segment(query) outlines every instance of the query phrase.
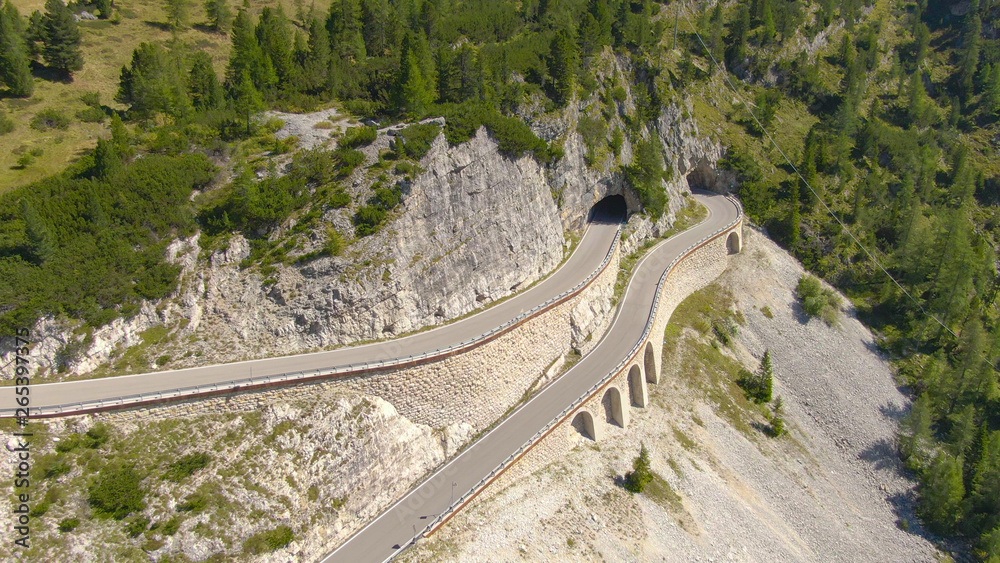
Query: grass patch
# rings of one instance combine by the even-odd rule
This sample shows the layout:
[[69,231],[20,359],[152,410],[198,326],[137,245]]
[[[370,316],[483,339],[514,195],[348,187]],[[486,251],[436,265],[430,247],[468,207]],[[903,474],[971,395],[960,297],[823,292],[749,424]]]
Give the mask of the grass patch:
[[695,451],[697,448],[697,443],[689,437],[682,431],[676,428],[672,428],[673,434],[678,443],[680,443],[683,448],[689,451]]
[[664,478],[655,472],[652,472],[652,478],[645,488],[643,493],[655,502],[674,513],[683,512],[682,498],[670,485]]
[[276,528],[258,533],[248,538],[243,545],[243,550],[245,554],[252,555],[256,555],[273,552],[286,546],[293,540],[294,536],[292,529],[288,526],[283,525]]
[[[714,324],[732,322],[736,315],[731,310],[733,297],[718,284],[714,283],[690,295],[675,310],[665,331],[664,356],[664,365],[677,365],[677,375],[688,380],[693,388],[700,390],[708,401],[714,405],[717,414],[735,428],[748,437],[758,437],[759,433],[754,430],[753,423],[761,418],[761,408],[750,401],[736,382],[744,370],[741,364],[725,354],[715,345]],[[661,395],[657,394],[652,396],[659,404],[668,400]],[[687,448],[680,432],[675,429],[674,436]],[[697,333],[697,337],[684,336],[691,330]]]

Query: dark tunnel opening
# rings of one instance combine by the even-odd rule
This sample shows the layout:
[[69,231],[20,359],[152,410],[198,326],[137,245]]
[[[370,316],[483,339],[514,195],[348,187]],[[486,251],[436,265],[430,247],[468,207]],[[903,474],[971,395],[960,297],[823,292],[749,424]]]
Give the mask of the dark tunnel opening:
[[625,221],[627,214],[627,207],[625,199],[622,195],[610,195],[599,201],[592,207],[589,218],[589,222],[598,223],[618,224]]

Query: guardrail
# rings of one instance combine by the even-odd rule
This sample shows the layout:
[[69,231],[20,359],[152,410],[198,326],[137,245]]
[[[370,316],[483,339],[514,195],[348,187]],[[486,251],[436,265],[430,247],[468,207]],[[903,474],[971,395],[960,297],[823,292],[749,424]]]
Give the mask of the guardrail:
[[743,209],[739,201],[729,195],[724,196],[736,206],[738,213],[735,221],[690,245],[667,266],[658,283],[652,307],[641,337],[621,362],[584,394],[561,412],[500,464],[470,490],[457,500],[421,531],[411,539],[411,546],[418,538],[429,535],[446,522],[461,507],[472,500],[487,485],[495,479],[514,462],[556,427],[567,419],[575,410],[598,394],[637,354],[648,337],[655,322],[664,285],[671,272],[681,261],[689,256],[694,250],[738,225],[743,218]]
[[[322,369],[246,378],[211,384],[191,386],[145,394],[130,395],[109,399],[31,408],[30,418],[46,418],[73,415],[183,399],[203,395],[219,394],[231,391],[277,385],[307,380],[362,374],[374,370],[421,364],[459,353],[489,342],[526,321],[573,297],[585,288],[607,267],[620,243],[623,226],[619,226],[611,246],[601,264],[589,276],[572,288],[480,335],[450,346],[408,356],[378,361],[352,364]],[[0,408],[0,418],[16,418],[16,408]]]

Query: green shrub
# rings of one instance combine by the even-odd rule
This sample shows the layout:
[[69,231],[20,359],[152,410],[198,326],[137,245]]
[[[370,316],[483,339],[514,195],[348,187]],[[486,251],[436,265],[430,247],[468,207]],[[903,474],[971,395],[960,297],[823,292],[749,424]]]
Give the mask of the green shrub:
[[143,533],[149,527],[150,519],[144,516],[137,516],[129,521],[126,525],[124,529],[125,532],[128,537],[133,538],[137,537]]
[[416,160],[422,159],[429,151],[434,140],[439,134],[441,129],[436,123],[428,123],[426,124],[417,124],[411,125],[401,130],[400,134],[397,138],[397,151],[401,154]]
[[446,118],[445,134],[449,143],[453,146],[466,142],[474,136],[479,127],[484,126],[497,141],[501,152],[510,157],[519,157],[528,152],[532,153],[538,160],[545,161],[553,160],[554,155],[546,142],[536,136],[526,124],[518,118],[503,116],[493,108],[482,104],[468,102],[461,104],[445,104],[438,107],[439,113]]
[[35,156],[31,153],[26,152],[19,156],[16,162],[16,168],[20,169],[24,169],[31,165],[35,161]]
[[587,148],[588,161],[594,161],[596,151],[605,143],[607,134],[607,123],[600,117],[592,117],[588,115],[584,115],[579,118],[577,125],[577,132],[582,136],[584,143]]
[[89,502],[98,515],[114,518],[120,520],[132,513],[140,511],[146,507],[145,498],[146,492],[141,485],[142,478],[137,474],[133,465],[127,464],[112,463],[102,469],[97,478],[89,489]]
[[364,153],[353,149],[345,148],[338,148],[334,153],[338,175],[340,178],[350,176],[356,168],[364,163],[365,159]]
[[712,328],[717,338],[723,345],[728,346],[732,343],[732,338],[738,334],[738,325],[728,318],[721,320],[712,321]]
[[203,511],[208,505],[208,497],[199,492],[186,496],[185,500],[177,505],[176,510],[183,512],[193,512],[195,513]]
[[100,96],[100,92],[85,92],[80,96],[80,100],[87,106],[93,108],[101,108]]
[[375,189],[374,203],[379,206],[388,211],[394,209],[401,201],[402,194],[399,189],[393,188],[380,187]]
[[620,129],[615,129],[610,140],[609,144],[615,156],[620,156],[622,148],[624,144],[624,132]]
[[40,456],[34,468],[46,479],[54,479],[69,473],[73,467],[60,458],[54,455]]
[[61,112],[54,109],[46,109],[41,111],[31,120],[30,124],[32,128],[41,131],[46,131],[52,129],[58,129],[63,130],[68,129],[71,120]]
[[0,113],[0,136],[10,133],[15,130],[15,125],[14,121],[7,116]]
[[348,129],[341,138],[338,143],[338,147],[355,149],[361,147],[368,146],[377,139],[377,131],[375,127],[362,126]]
[[107,118],[107,114],[99,107],[89,107],[77,112],[76,116],[81,122],[92,123],[101,123]]
[[57,452],[64,453],[72,451],[79,448],[94,449],[98,449],[107,443],[110,437],[110,427],[104,423],[97,423],[85,433],[71,435],[57,443],[55,448]]
[[346,207],[351,204],[351,196],[342,188],[338,188],[329,196],[329,205],[335,209]]
[[324,249],[327,254],[331,256],[340,256],[343,252],[345,245],[346,245],[340,232],[336,229],[332,227],[328,227],[327,232],[327,241]]
[[252,555],[257,555],[272,552],[288,545],[293,539],[295,535],[289,526],[283,525],[274,529],[261,532],[250,537],[243,543],[243,550],[245,554]]
[[179,529],[183,519],[179,516],[174,516],[163,525],[162,529],[162,533],[167,536],[172,536],[176,534]]
[[206,467],[212,459],[212,456],[204,452],[188,454],[169,464],[164,474],[164,478],[173,481],[177,482],[192,475],[196,472]]
[[386,210],[380,206],[376,205],[363,205],[358,209],[353,218],[353,223],[356,229],[356,236],[361,237],[367,236],[375,233],[386,217]]
[[60,521],[58,525],[59,531],[64,533],[72,531],[76,529],[80,524],[80,520],[77,518],[68,518]]
[[[97,327],[119,317],[135,314],[143,297],[160,298],[173,289],[175,280],[162,280],[176,268],[156,266],[164,263],[164,250],[172,237],[192,235],[196,225],[193,219],[194,204],[189,200],[193,189],[204,186],[215,177],[215,168],[204,154],[189,154],[173,157],[148,153],[104,179],[91,178],[82,173],[92,165],[89,157],[62,173],[0,195],[0,224],[10,227],[0,239],[0,277],[10,283],[0,285],[0,303],[16,304],[0,311],[0,332],[16,326],[30,325],[42,314],[66,315]],[[28,245],[23,213],[30,210],[36,245]]]
[[806,273],[800,279],[796,288],[796,294],[802,305],[803,309],[809,316],[822,318],[827,324],[832,326],[837,322],[842,304],[840,297],[832,290],[823,287],[819,279]]

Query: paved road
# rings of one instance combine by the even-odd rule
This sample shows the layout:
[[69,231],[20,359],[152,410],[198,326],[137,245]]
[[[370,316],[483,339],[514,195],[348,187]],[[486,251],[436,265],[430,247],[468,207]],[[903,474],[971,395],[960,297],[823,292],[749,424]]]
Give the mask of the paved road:
[[[612,200],[595,208],[585,234],[571,257],[555,272],[536,286],[480,313],[448,325],[395,340],[323,352],[193,368],[116,377],[31,386],[31,408],[36,414],[40,408],[169,391],[174,389],[235,381],[240,379],[331,368],[406,357],[462,343],[475,336],[484,334],[525,312],[572,288],[596,270],[605,258],[624,216],[624,203]],[[0,415],[11,417],[15,406],[14,387],[0,387]]]
[[655,295],[656,286],[665,268],[690,245],[734,221],[739,215],[734,203],[718,195],[699,194],[695,197],[709,208],[710,216],[703,223],[660,244],[640,262],[610,328],[594,350],[491,431],[395,504],[324,559],[323,563],[343,562],[348,563],[381,562],[393,556],[430,522],[478,483],[571,404],[616,367],[642,336]]

